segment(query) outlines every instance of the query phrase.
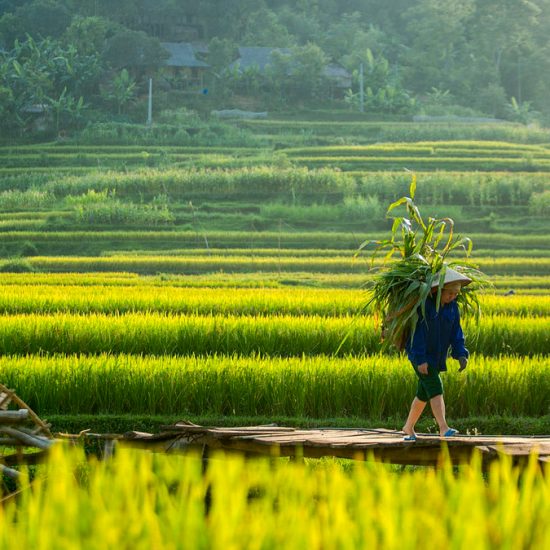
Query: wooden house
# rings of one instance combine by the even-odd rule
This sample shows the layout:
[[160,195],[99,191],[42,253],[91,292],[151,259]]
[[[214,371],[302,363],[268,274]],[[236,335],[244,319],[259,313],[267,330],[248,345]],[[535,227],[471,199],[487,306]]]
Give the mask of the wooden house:
[[[253,47],[239,47],[238,50],[239,57],[229,66],[230,70],[236,70],[241,73],[254,68],[259,74],[264,74],[269,66],[273,66],[273,54],[276,52],[283,56],[292,57],[292,50],[287,48]],[[331,63],[325,66],[322,75],[330,87],[330,97],[340,97],[352,86],[352,75],[343,67],[335,63]],[[289,75],[293,67],[290,62],[288,70]]]
[[169,53],[169,57],[163,62],[163,71],[164,75],[170,77],[178,83],[178,85],[185,89],[200,89],[204,87],[204,77],[209,65],[196,57],[196,51],[192,44],[183,42],[178,43],[172,42],[162,42],[161,44],[164,48]]

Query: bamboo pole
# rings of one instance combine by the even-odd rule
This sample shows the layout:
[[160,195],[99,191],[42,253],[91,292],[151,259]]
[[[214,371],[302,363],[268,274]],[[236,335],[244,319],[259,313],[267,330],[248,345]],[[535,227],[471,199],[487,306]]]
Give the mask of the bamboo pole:
[[39,448],[40,449],[48,449],[52,445],[54,441],[45,437],[34,435],[28,434],[14,428],[8,427],[4,427],[1,431],[7,435],[17,440],[25,445]]
[[26,421],[29,417],[29,413],[28,409],[20,409],[18,410],[0,410],[0,424],[15,424],[20,423]]
[[[5,394],[7,396],[4,400],[8,399],[8,403],[12,402],[16,404],[20,407],[28,410],[29,416],[32,420],[42,431],[45,436],[50,438],[53,437],[49,429],[50,425],[42,420],[39,416],[18,397],[13,390],[8,389],[4,385],[0,384],[0,395]],[[4,401],[0,402],[0,406],[2,406],[3,402]]]

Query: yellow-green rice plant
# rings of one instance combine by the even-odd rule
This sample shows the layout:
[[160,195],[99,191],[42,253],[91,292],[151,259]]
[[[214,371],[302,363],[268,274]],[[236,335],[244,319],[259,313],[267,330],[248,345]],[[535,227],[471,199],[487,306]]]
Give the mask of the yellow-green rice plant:
[[[290,273],[272,272],[260,272],[244,274],[238,273],[208,273],[199,275],[161,274],[142,276],[136,273],[120,272],[58,273],[0,273],[0,284],[4,286],[44,286],[48,287],[63,286],[97,286],[105,288],[115,286],[130,287],[213,288],[281,288],[288,290],[295,288],[314,290],[318,288],[329,289],[346,289],[358,291],[365,282],[365,274],[336,273],[338,274],[297,272]],[[544,312],[547,291],[550,287],[550,276],[529,276],[491,276],[495,289],[495,298],[504,297],[503,304],[511,304],[510,308],[503,306],[502,313],[514,314],[516,300],[521,300],[521,296],[533,295],[542,298],[541,305]],[[532,315],[537,315],[539,308],[528,299],[527,303]]]
[[309,170],[305,168],[277,168],[271,166],[264,166],[227,169],[145,169],[128,173],[112,171],[100,173],[94,172],[81,176],[72,176],[51,182],[48,186],[56,195],[61,196],[84,193],[91,189],[98,191],[115,188],[117,196],[138,195],[143,192],[146,196],[167,193],[174,197],[189,197],[195,195],[210,196],[221,193],[225,196],[240,196],[273,197],[290,199],[305,195],[331,193],[344,194],[356,187],[353,179],[332,169],[323,167],[316,170]]
[[[159,313],[131,313],[120,315],[59,313],[55,314],[5,315],[0,318],[0,352],[10,354],[33,353],[99,353],[176,354],[180,355],[225,353],[230,354],[259,354],[285,356],[320,354],[375,353],[380,349],[379,333],[371,316],[325,317],[314,315],[171,315]],[[529,355],[549,352],[550,317],[514,317],[497,315],[483,317],[478,328],[470,331],[471,336],[467,342],[468,349],[490,355],[497,355],[503,353]],[[470,328],[466,322],[465,328],[467,336]],[[342,339],[347,333],[347,340],[342,344]]]
[[[12,548],[14,539],[21,548],[122,549],[224,549],[255,548],[301,550],[341,549],[410,550],[427,547],[454,550],[492,550],[498,548],[547,548],[550,544],[550,481],[533,456],[525,469],[520,470],[504,457],[492,464],[487,474],[482,473],[480,456],[476,455],[455,473],[448,460],[443,460],[440,469],[417,469],[398,472],[384,464],[358,461],[350,465],[333,460],[293,462],[266,458],[247,460],[243,456],[215,453],[205,469],[198,455],[170,456],[121,449],[108,462],[86,461],[82,453],[59,446],[53,449],[49,463],[39,471],[42,479],[0,509],[0,548]],[[419,506],[427,494],[430,498],[430,506]]]
[[254,120],[240,121],[240,125],[263,135],[272,133],[276,135],[279,141],[281,132],[289,133],[293,131],[299,133],[310,132],[313,138],[320,136],[326,136],[334,138],[338,136],[346,137],[353,136],[356,143],[410,142],[429,141],[467,140],[488,141],[507,141],[515,143],[549,143],[548,129],[534,129],[528,128],[524,125],[513,124],[487,123],[474,124],[468,123],[428,122],[421,124],[414,122],[392,122],[306,121],[294,120]]
[[[135,230],[108,230],[104,231],[14,231],[3,233],[2,237],[4,244],[28,241],[47,244],[51,253],[51,247],[60,244],[66,247],[87,242],[99,245],[105,249],[112,250],[117,243],[139,243],[138,248],[154,245],[186,246],[205,249],[205,236],[210,248],[243,247],[269,247],[275,250],[287,248],[326,248],[346,250],[352,255],[363,240],[376,240],[386,238],[385,234],[378,232],[368,232],[360,236],[352,232],[294,231],[264,231],[260,232],[240,231],[205,231],[198,237],[196,231],[180,230],[139,231]],[[472,233],[470,237],[479,248],[500,249],[521,247],[526,251],[531,248],[548,249],[548,235],[514,235],[503,233],[484,234],[480,233]],[[535,268],[535,261],[529,268]]]
[[[194,254],[187,256],[183,255],[179,256],[158,254],[142,255],[112,255],[104,257],[90,256],[36,256],[28,259],[37,270],[52,272],[92,272],[96,271],[117,272],[132,272],[146,274],[166,273],[197,274],[220,271],[231,273],[273,272],[348,273],[367,272],[368,260],[364,258],[353,259],[353,255],[330,257],[303,257],[277,256],[275,251],[271,257],[231,256],[218,255],[200,256]],[[550,268],[550,258],[517,258],[476,259],[476,264],[489,275],[505,274],[512,275],[546,275]],[[379,267],[383,261],[377,260],[374,265]]]
[[[421,183],[422,205],[447,205],[456,206],[461,205],[475,207],[512,205],[514,206],[527,205],[532,195],[547,189],[549,185],[547,177],[544,173],[523,173],[495,172],[485,173],[439,171],[435,172],[416,172]],[[403,172],[392,172],[388,171],[383,173],[356,172],[352,173],[358,180],[358,190],[363,196],[375,195],[382,201],[392,201],[397,196],[401,196],[406,193],[409,185],[409,176]]]
[[305,166],[310,169],[328,165],[334,168],[339,168],[344,171],[349,170],[390,170],[395,171],[401,167],[412,170],[425,171],[433,170],[442,171],[484,171],[488,172],[499,171],[521,172],[528,171],[546,172],[550,171],[550,160],[546,158],[539,159],[511,158],[503,158],[493,157],[489,158],[471,157],[434,157],[428,155],[424,157],[414,156],[384,156],[364,157],[356,156],[340,157],[336,156],[330,157],[298,156],[291,158],[296,165]]
[[526,153],[531,153],[535,156],[550,158],[550,150],[543,145],[531,145],[494,141],[457,141],[419,141],[412,143],[394,143],[367,145],[349,145],[288,148],[284,152],[290,156],[303,155],[308,154],[314,156],[355,156],[404,155],[418,154],[423,155],[434,155],[443,150],[448,156],[461,156],[465,154],[471,156],[516,156]]
[[[349,326],[352,319],[346,317],[328,318],[317,316],[276,316],[168,315],[152,313],[112,315],[95,314],[11,315],[0,318],[0,351],[4,353],[100,353],[193,354],[234,353],[245,354],[256,353],[273,355],[330,354],[336,351],[342,334]],[[377,349],[376,336],[371,318],[366,317],[354,325],[355,329],[347,345],[340,352],[345,352],[353,350],[359,353]]]
[[[39,355],[5,356],[0,359],[1,382],[16,389],[21,398],[42,415],[59,414],[77,414],[192,415],[333,418],[353,417],[386,422],[388,418],[404,417],[417,386],[417,377],[406,357],[389,357],[380,355],[333,357],[322,355],[284,358],[253,355],[169,356],[114,355],[106,353],[97,356],[77,355],[44,357]],[[451,360],[443,377],[449,418],[473,418],[482,416],[541,417],[550,414],[550,365],[547,355],[520,357],[504,355],[493,357],[473,354],[466,372],[458,373],[458,363]]]
[[[216,255],[254,257],[318,257],[349,258],[350,252],[344,249],[298,248],[225,248],[221,249],[207,248],[175,248],[162,250],[162,255],[171,256],[201,256]],[[550,248],[531,248],[527,250],[507,249],[478,249],[475,256],[481,260],[493,260],[497,258],[543,258],[550,257]],[[151,255],[152,251],[145,249],[134,249],[130,250],[105,250],[101,256],[134,256]],[[3,217],[12,219],[25,218],[28,214],[22,213],[11,213]],[[49,213],[34,213],[33,217],[48,218]]]
[[[107,275],[104,282],[99,275],[82,280],[78,285],[76,280],[52,275],[49,285],[43,277],[30,278],[26,284],[18,278],[6,285],[7,277],[0,276],[0,313],[51,313],[56,312],[79,313],[100,313],[157,312],[177,314],[285,315],[316,315],[329,317],[373,312],[364,309],[365,292],[361,290],[301,288],[200,288],[178,287],[176,281],[136,281],[135,277],[113,279]],[[550,316],[550,296],[490,295],[480,296],[480,302],[486,315],[499,314],[514,316]]]

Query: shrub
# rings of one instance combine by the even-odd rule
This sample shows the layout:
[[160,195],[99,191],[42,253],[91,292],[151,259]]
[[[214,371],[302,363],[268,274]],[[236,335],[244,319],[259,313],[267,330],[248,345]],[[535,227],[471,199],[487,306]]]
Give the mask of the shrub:
[[[91,124],[82,131],[76,140],[81,144],[118,145],[221,145],[248,146],[258,146],[265,145],[265,141],[262,137],[254,135],[250,130],[241,128],[215,121],[209,124],[201,123],[200,127],[193,125],[192,130],[189,126],[189,122],[173,122],[169,124],[155,124],[149,127],[144,125],[112,122]],[[192,117],[190,121],[195,121]]]
[[89,190],[86,194],[78,196],[70,196],[66,198],[67,203],[74,207],[76,221],[81,223],[94,224],[142,225],[160,225],[172,223],[175,219],[168,207],[168,199],[166,195],[159,195],[153,198],[152,204],[137,204],[123,202],[115,198],[115,192],[106,190],[100,191]]
[[20,253],[20,255],[24,257],[33,256],[37,256],[39,252],[38,251],[37,247],[30,241],[25,241],[22,246]]
[[550,190],[547,190],[540,193],[534,193],[531,197],[529,201],[529,209],[532,214],[540,216],[545,216],[550,214]]
[[26,260],[20,259],[14,259],[6,261],[0,264],[0,272],[9,273],[16,273],[35,272],[35,267]]
[[344,213],[346,217],[356,219],[360,218],[368,222],[370,226],[373,222],[384,220],[385,211],[378,197],[374,195],[367,195],[366,197],[359,195],[344,198]]
[[19,210],[33,210],[50,207],[53,203],[56,197],[50,191],[42,191],[32,188],[25,191],[13,190],[7,190],[0,193],[0,210],[10,211]]

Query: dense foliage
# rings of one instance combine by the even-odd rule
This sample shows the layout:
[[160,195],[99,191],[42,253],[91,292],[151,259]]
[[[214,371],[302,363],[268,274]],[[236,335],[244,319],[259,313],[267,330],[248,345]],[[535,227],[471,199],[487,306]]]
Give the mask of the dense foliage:
[[[0,111],[3,131],[14,135],[73,130],[91,121],[102,121],[109,115],[124,120],[146,122],[147,78],[156,77],[155,116],[162,117],[161,110],[193,106],[204,115],[212,109],[241,107],[268,110],[345,106],[359,112],[360,105],[369,113],[486,116],[525,122],[549,120],[550,0],[502,2],[498,0],[404,0],[383,4],[374,0],[235,1],[223,6],[223,18],[219,16],[221,0],[194,2],[157,1],[117,2],[66,0],[31,0],[0,3]],[[210,46],[202,58],[210,65],[202,83],[208,94],[188,93],[186,80],[158,72],[167,54],[159,42],[192,42]],[[240,46],[286,47],[284,55],[276,54],[269,70],[261,71],[254,67],[241,72],[230,68]],[[328,63],[338,63],[353,75],[350,89],[336,93],[323,72]],[[47,115],[47,128],[37,126],[37,111]],[[191,114],[182,124],[196,128],[197,122]],[[360,70],[363,66],[363,87],[360,91]]]

